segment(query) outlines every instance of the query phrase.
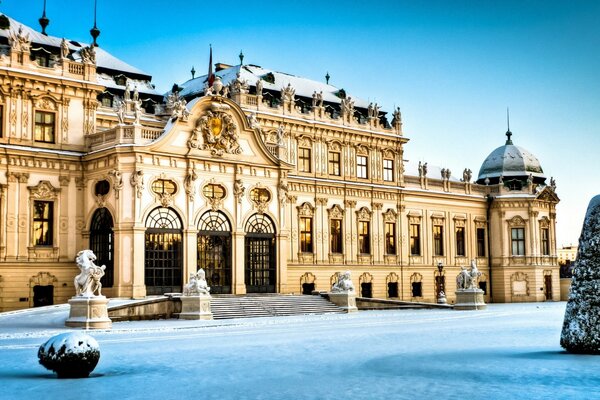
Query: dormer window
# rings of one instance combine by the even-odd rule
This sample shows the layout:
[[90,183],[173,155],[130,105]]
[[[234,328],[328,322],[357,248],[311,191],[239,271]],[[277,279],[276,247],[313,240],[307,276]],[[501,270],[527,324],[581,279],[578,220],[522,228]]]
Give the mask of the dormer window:
[[120,86],[126,86],[127,78],[123,75],[119,75],[114,78],[116,84]]

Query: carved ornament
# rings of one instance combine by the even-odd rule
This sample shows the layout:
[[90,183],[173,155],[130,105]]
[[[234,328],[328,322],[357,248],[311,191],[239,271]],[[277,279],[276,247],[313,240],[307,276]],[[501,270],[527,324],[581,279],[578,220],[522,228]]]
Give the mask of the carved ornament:
[[45,180],[41,180],[36,186],[32,186],[28,187],[30,191],[32,198],[37,199],[56,199],[61,189],[54,188],[50,182]]
[[[208,111],[204,116],[199,119],[190,139],[189,144],[190,148],[197,148],[203,150],[209,150],[213,156],[222,157],[225,153],[232,154],[241,154],[242,150],[239,144],[239,136],[237,132],[237,126],[232,116],[224,112],[218,112]],[[199,133],[203,141],[200,143]]]

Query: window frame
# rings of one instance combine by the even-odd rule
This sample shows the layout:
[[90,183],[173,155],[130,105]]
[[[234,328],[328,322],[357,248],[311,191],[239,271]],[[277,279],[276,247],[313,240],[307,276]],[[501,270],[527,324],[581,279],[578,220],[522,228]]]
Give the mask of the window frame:
[[[337,151],[329,151],[328,154],[328,174],[334,176],[341,176],[341,153]],[[332,160],[332,156],[336,156],[337,160],[333,159]],[[337,167],[337,173],[334,172]]]
[[466,240],[465,242],[466,236],[465,227],[461,226],[459,226],[455,227],[456,256],[461,257],[465,257],[466,255]]
[[444,232],[443,225],[438,224],[434,224],[432,229],[433,245],[433,256],[444,256]]
[[[383,180],[387,182],[393,182],[395,181],[394,176],[394,161],[395,160],[386,158],[387,159],[383,159]],[[388,164],[389,162],[389,165],[385,165]]]
[[[32,220],[33,224],[32,228],[33,240],[33,246],[40,247],[52,247],[54,244],[54,201],[50,200],[33,200],[33,207]],[[46,239],[42,242],[38,240],[41,237],[36,234],[37,229],[38,231],[37,225],[39,223],[43,224],[41,225],[48,224],[45,230],[46,234]],[[48,205],[48,217],[43,217],[45,216],[38,217],[36,204],[43,204]],[[42,237],[44,231],[42,228]]]
[[[343,254],[343,219],[333,218],[330,221],[330,253],[335,254]],[[334,227],[334,223],[339,225],[339,229]],[[334,243],[338,244],[334,246]]]
[[[34,110],[34,134],[33,136],[34,142],[43,143],[56,144],[56,127],[57,113],[53,111],[41,110]],[[46,140],[48,132],[45,128],[51,128],[51,140]],[[45,116],[52,116],[52,122],[45,122]],[[38,123],[38,114],[42,117],[42,121]],[[38,132],[38,127],[40,128],[39,133]],[[42,139],[38,139],[41,135]]]
[[540,251],[543,256],[549,256],[550,254],[550,232],[548,227],[544,227],[540,228]]
[[360,179],[368,179],[369,177],[368,164],[368,156],[364,155],[357,155],[356,158],[356,177]]
[[[421,247],[421,234],[420,223],[409,223],[409,237],[410,235],[409,244],[410,248],[409,249],[411,256],[422,256]],[[413,227],[416,228],[416,236],[414,230],[413,232]],[[416,253],[414,251],[416,247]]]
[[482,227],[477,227],[476,230],[477,252],[477,257],[486,257],[486,239],[485,241],[486,233],[486,229]]
[[364,220],[358,220],[358,248],[359,254],[365,254],[363,255],[371,254],[370,231],[370,221]]
[[[525,242],[525,227],[511,227],[511,256],[516,257],[514,256],[520,257],[526,255]],[[518,234],[521,233],[522,237]],[[517,233],[517,235],[514,234]]]
[[[385,248],[385,255],[397,255],[396,234],[396,222],[386,221],[384,224]],[[391,227],[391,234],[389,229],[387,229]]]
[[298,147],[298,172],[311,173],[312,171],[312,149],[305,147]]
[[301,216],[299,220],[300,227],[299,225],[300,237],[299,235],[300,243],[300,253],[313,253],[314,246],[313,245],[313,217],[309,216]]

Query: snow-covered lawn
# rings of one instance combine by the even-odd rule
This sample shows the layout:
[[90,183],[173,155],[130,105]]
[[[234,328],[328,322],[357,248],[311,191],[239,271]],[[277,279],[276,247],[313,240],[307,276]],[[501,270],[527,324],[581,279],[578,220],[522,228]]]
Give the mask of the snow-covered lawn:
[[565,303],[539,303],[534,304],[491,305],[484,311],[423,310],[401,311],[366,311],[351,315],[330,315],[219,321],[157,321],[114,323],[112,331],[90,331],[102,347],[100,362],[89,379],[58,379],[37,363],[37,348],[52,335],[67,330],[63,325],[68,313],[66,305],[0,316],[0,399],[185,399],[553,399],[600,398],[600,356],[578,356],[565,353],[559,346]]

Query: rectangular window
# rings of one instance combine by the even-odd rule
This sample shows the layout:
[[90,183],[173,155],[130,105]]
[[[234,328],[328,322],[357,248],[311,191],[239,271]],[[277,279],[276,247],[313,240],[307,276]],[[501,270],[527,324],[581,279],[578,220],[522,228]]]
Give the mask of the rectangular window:
[[3,123],[3,118],[4,106],[2,105],[0,105],[0,138],[3,137],[4,126]]
[[412,282],[412,297],[422,297],[422,283],[420,282]]
[[329,175],[339,176],[341,175],[340,160],[340,153],[336,152],[329,152],[329,160],[328,169]]
[[356,160],[357,168],[357,177],[360,178],[367,179],[368,177],[368,157],[364,156],[357,156]]
[[359,242],[358,244],[360,254],[370,254],[370,223],[367,221],[358,221],[358,227]]
[[547,228],[542,228],[541,231],[541,249],[542,255],[550,255],[549,240],[549,229]]
[[107,107],[113,107],[113,98],[108,96],[103,96],[101,99],[102,106]]
[[33,222],[34,246],[49,246],[53,245],[53,202],[45,201],[34,201],[33,208],[34,206],[33,215]]
[[421,255],[420,236],[420,225],[418,224],[410,224],[410,254],[413,256],[417,256]]
[[331,219],[330,222],[330,253],[343,253],[342,246],[342,220],[338,219]]
[[485,257],[486,253],[485,236],[485,229],[483,228],[478,228],[476,229],[477,241],[477,256],[480,257]]
[[39,66],[46,67],[50,67],[50,58],[48,54],[41,53],[37,53],[34,55],[35,61]]
[[307,253],[312,253],[313,249],[312,234],[312,217],[300,217],[300,251]]
[[465,256],[465,228],[463,227],[456,227],[456,255],[459,256]]
[[39,142],[50,143],[55,143],[55,114],[51,112],[35,111],[35,141]]
[[525,238],[524,234],[525,228],[512,228],[511,231],[512,255],[515,256],[525,256]]
[[383,162],[383,177],[384,181],[394,182],[394,169],[393,167],[394,161],[390,159],[384,159]]
[[437,256],[443,256],[444,254],[443,237],[443,226],[439,225],[434,225],[433,228],[434,250],[434,255]]
[[299,148],[298,163],[298,168],[300,172],[311,172],[311,149],[305,148]]
[[392,255],[396,255],[396,224],[393,222],[385,222],[385,250],[386,254]]

